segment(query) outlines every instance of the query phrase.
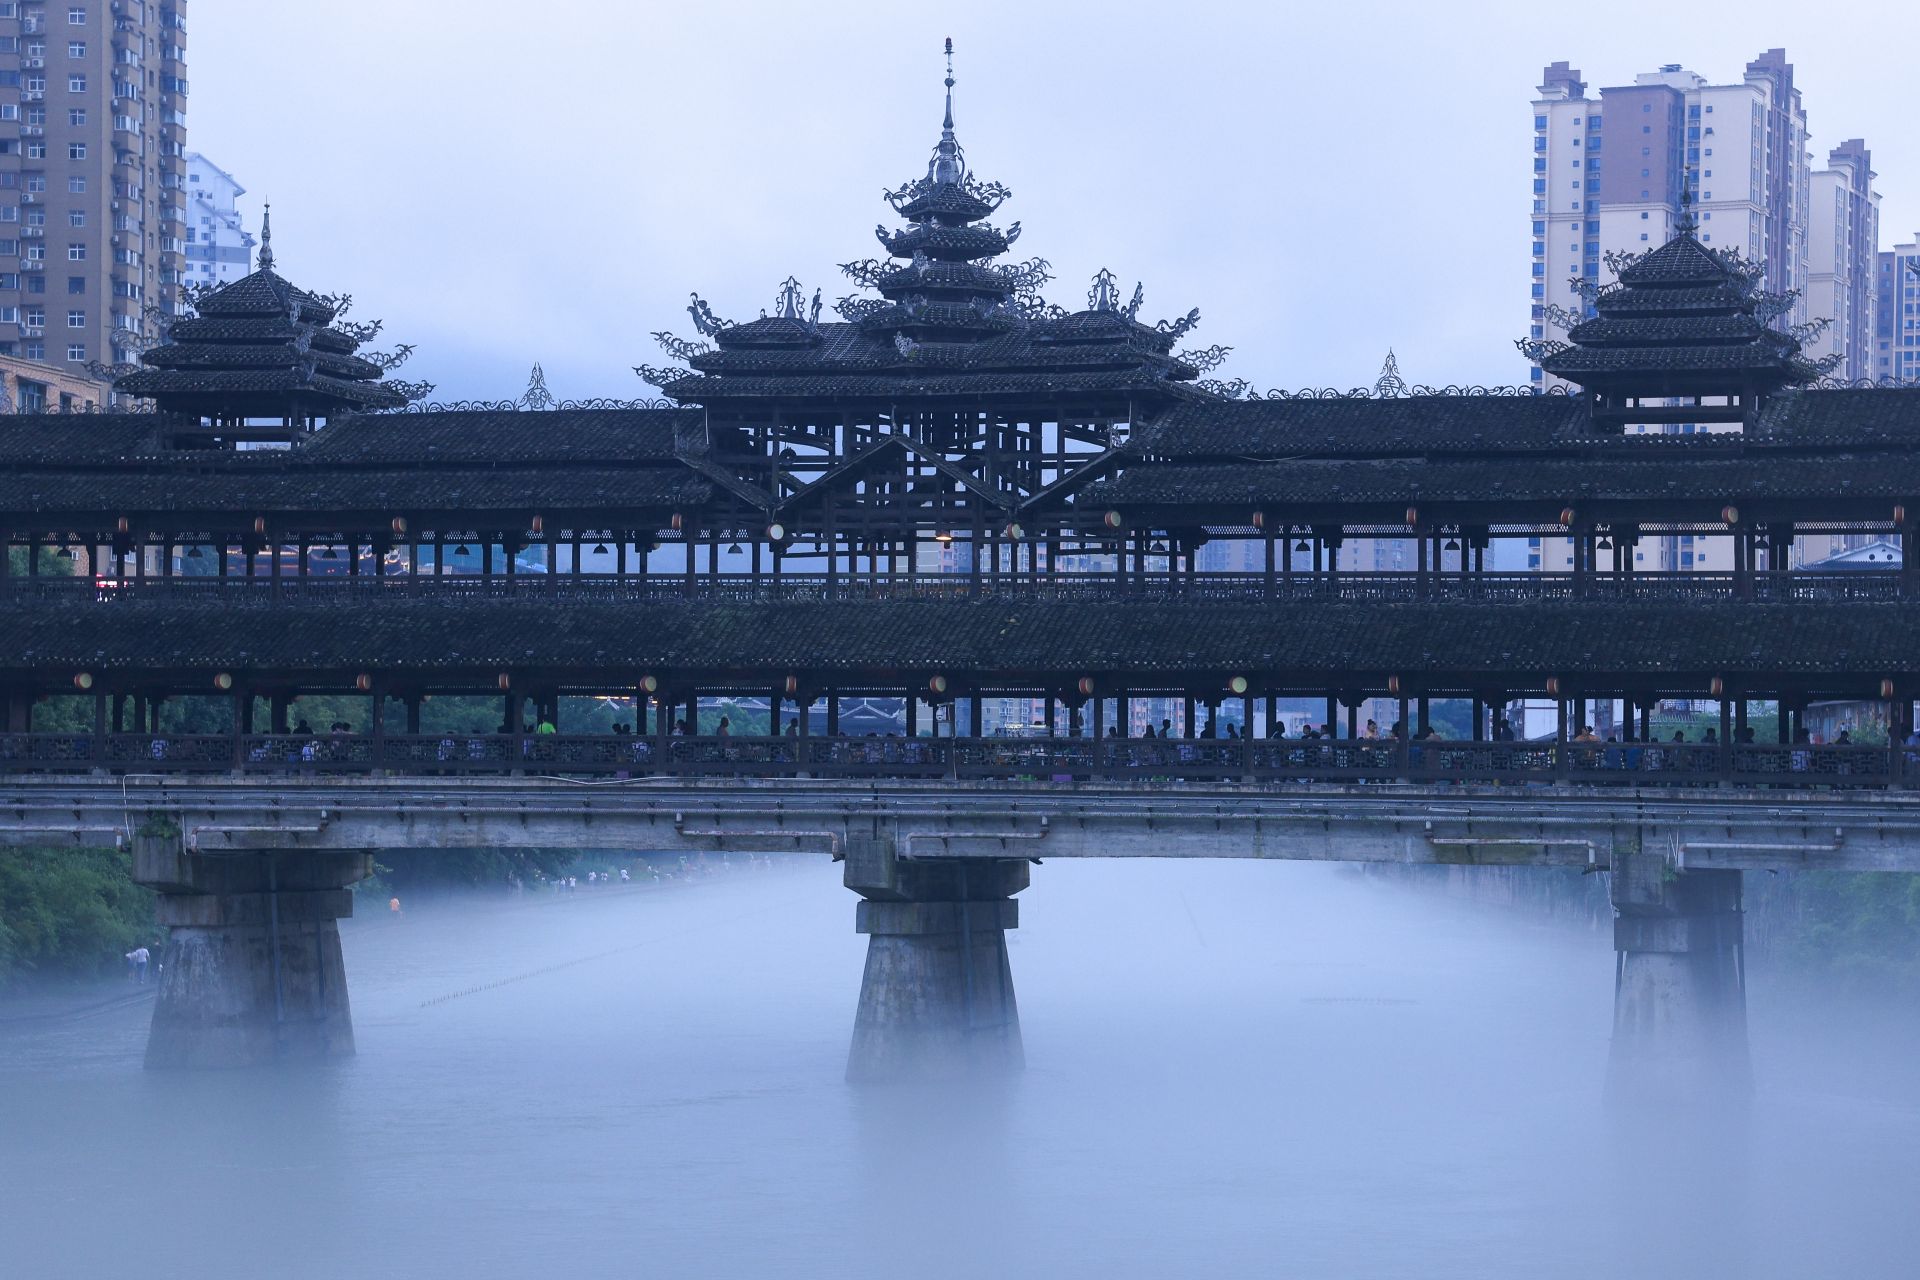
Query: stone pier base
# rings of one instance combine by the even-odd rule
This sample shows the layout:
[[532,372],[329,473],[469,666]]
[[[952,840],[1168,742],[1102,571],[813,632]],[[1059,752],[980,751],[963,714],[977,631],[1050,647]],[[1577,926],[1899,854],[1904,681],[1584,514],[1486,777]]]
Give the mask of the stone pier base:
[[1752,1088],[1746,1019],[1741,871],[1733,870],[1681,871],[1654,854],[1616,856],[1611,879],[1615,911],[1616,989],[1614,1029],[1609,1062],[1609,1094],[1617,1100],[1636,1103],[1662,1097],[1681,1100],[1709,1098],[1744,1099]]
[[287,1060],[309,1060],[353,1054],[355,1041],[337,921],[352,914],[350,885],[371,871],[367,855],[290,851],[187,853],[177,837],[141,836],[135,846],[136,879],[159,889],[158,920],[168,927],[146,1057],[148,1068],[242,1067]]
[[1010,898],[1029,882],[1025,860],[969,860],[965,862],[916,863],[897,859],[889,842],[856,840],[848,849],[846,883],[865,898],[856,908],[856,929],[870,938],[847,1070],[849,1081],[868,1082],[1020,1068],[1024,1057],[1005,934],[1018,923],[1017,903]]

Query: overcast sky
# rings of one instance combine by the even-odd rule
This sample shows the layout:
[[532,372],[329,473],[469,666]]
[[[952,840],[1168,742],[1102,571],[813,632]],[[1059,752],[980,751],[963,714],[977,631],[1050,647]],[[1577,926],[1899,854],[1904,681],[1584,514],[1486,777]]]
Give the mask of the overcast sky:
[[1727,84],[1760,49],[1785,46],[1805,98],[1816,163],[1841,139],[1865,136],[1881,178],[1883,248],[1920,230],[1920,135],[1909,8],[1891,3],[1334,4],[1096,3],[978,0],[954,6],[682,0],[335,0],[323,5],[194,0],[189,9],[190,144],[240,179],[250,225],[264,197],[275,204],[278,269],[305,288],[354,294],[356,318],[385,318],[388,338],[418,344],[404,375],[438,383],[435,399],[515,397],[536,360],[561,397],[651,395],[630,366],[664,360],[649,331],[693,336],[684,305],[696,290],[725,318],[753,319],[789,273],[833,299],[853,290],[835,264],[880,255],[871,228],[892,217],[879,192],[921,173],[939,128],[942,37],[955,38],[957,131],[975,171],[1016,193],[995,220],[1025,227],[1015,255],[1052,261],[1051,299],[1076,308],[1100,266],[1146,286],[1145,320],[1202,310],[1194,341],[1236,349],[1222,373],[1263,387],[1371,383],[1390,345],[1411,382],[1520,382],[1526,368],[1510,343],[1527,326],[1532,98],[1545,62],[1568,58],[1596,91],[1672,61]]

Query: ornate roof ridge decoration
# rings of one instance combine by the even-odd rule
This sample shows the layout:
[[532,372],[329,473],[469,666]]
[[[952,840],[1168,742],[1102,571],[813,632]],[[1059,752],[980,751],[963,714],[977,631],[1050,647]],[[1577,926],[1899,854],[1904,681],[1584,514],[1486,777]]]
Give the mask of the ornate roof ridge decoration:
[[1510,385],[1449,384],[1444,386],[1402,384],[1398,390],[1382,393],[1377,384],[1373,387],[1338,388],[1334,387],[1289,389],[1271,388],[1264,394],[1250,391],[1246,400],[1360,400],[1443,397],[1447,398],[1490,397],[1515,398],[1551,396],[1569,396],[1576,393],[1563,386],[1544,389],[1524,384]]
[[1400,373],[1395,352],[1390,348],[1387,354],[1380,374],[1373,386],[1374,396],[1382,398],[1394,398],[1408,393],[1408,385]]
[[468,400],[445,402],[415,402],[386,411],[393,413],[418,414],[538,412],[572,412],[678,410],[682,406],[665,398],[616,399],[610,398],[556,399],[546,404],[529,404],[524,396],[518,400]]

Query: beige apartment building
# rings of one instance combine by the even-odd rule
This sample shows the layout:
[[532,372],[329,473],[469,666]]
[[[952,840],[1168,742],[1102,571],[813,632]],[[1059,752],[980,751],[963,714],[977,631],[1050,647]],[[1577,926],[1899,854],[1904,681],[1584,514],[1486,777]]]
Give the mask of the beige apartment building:
[[124,363],[157,338],[160,322],[179,311],[186,233],[185,0],[0,0],[0,353],[81,373],[89,362]]
[[112,403],[112,386],[82,369],[27,360],[22,357],[0,354],[0,414],[55,412],[89,412],[104,409]]

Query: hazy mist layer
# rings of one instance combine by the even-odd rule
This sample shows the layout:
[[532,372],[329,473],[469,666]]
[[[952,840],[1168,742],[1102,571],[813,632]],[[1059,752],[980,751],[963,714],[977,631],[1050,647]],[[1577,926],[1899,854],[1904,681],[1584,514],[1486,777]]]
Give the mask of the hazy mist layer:
[[1174,1276],[1911,1276],[1920,1245],[1920,1111],[1911,1094],[1916,1036],[1842,1008],[1780,1009],[1756,982],[1754,1021],[1759,1096],[1745,1127],[1619,1126],[1600,1109],[1613,977],[1609,936],[1316,866],[1250,863],[1050,863],[1036,870],[1011,947],[1031,1069],[1000,1085],[861,1092],[840,1080],[864,950],[834,868],[812,861],[675,888],[505,904],[415,905],[404,918],[353,921],[345,936],[361,1056],[326,1070],[197,1075],[142,1072],[142,1011],[0,1034],[0,1207],[7,1274],[21,1276]]

